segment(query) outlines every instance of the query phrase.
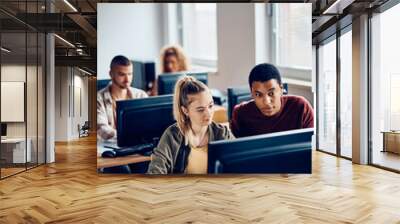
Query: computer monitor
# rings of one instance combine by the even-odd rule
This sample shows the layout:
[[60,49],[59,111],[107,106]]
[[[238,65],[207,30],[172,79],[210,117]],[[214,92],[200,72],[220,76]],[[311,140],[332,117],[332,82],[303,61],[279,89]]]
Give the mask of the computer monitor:
[[132,60],[133,68],[133,87],[141,89],[146,91],[150,89],[151,88],[150,83],[155,81],[155,63],[151,61],[144,61],[134,60],[133,62]]
[[[228,88],[227,91],[228,103],[228,107],[227,111],[228,115],[228,119],[231,120],[234,107],[242,102],[251,100],[252,99],[251,92],[249,86],[242,86],[240,87]],[[288,85],[287,83],[283,83],[283,94],[286,95],[288,94]]]
[[1,123],[1,135],[2,137],[6,137],[7,135],[7,124],[5,123]]
[[174,90],[175,84],[180,77],[186,74],[187,75],[195,77],[198,80],[202,82],[207,85],[208,83],[208,73],[202,72],[182,72],[180,73],[170,73],[160,74],[158,77],[158,95],[171,94],[173,94]]
[[152,88],[155,84],[156,74],[156,69],[155,62],[149,61],[147,61],[142,64],[144,64],[145,78],[146,76],[147,89],[145,90],[148,90]]
[[[146,91],[150,89],[151,87],[150,83],[155,81],[155,63],[150,61],[138,61],[134,60],[136,61],[132,61],[133,67],[133,78],[131,86],[136,88],[141,89]],[[111,79],[100,79],[102,80],[97,80],[97,91],[101,90],[102,89],[108,85],[111,81]]]
[[123,147],[152,142],[154,138],[159,138],[167,128],[175,122],[173,115],[173,95],[164,95],[162,96],[158,96],[146,98],[118,101],[116,105],[117,121],[117,143],[119,147]]
[[314,130],[312,127],[307,129],[303,129],[287,131],[241,138],[233,140],[222,140],[209,143],[208,150],[208,173],[298,173],[311,173],[312,169],[312,137]]

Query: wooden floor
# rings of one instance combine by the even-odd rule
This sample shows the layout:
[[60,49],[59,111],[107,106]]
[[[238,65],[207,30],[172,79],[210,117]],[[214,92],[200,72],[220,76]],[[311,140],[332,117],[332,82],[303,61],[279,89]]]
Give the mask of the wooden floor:
[[329,223],[400,223],[400,175],[368,166],[351,165],[351,162],[318,152],[313,153],[313,175],[234,175],[219,177],[151,177],[120,175],[97,175],[96,170],[96,139],[92,137],[67,144],[57,144],[56,163],[39,167],[0,181],[0,223],[173,223]]
[[0,168],[1,170],[1,176],[2,178],[5,177],[21,172],[26,170],[26,168]]
[[373,154],[373,163],[379,165],[393,169],[398,170],[400,170],[400,154],[398,154],[390,152],[382,152],[378,150],[375,150]]

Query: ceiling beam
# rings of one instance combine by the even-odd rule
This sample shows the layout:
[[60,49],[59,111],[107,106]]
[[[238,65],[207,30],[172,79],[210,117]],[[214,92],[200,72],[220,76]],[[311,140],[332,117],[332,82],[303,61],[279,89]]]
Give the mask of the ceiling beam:
[[91,68],[91,70],[95,71],[96,69],[97,64],[96,61],[96,57],[88,56],[55,56],[55,65],[58,66],[78,66]]
[[68,17],[78,25],[92,38],[97,38],[97,31],[83,16],[78,13],[74,13],[72,14],[67,14]]

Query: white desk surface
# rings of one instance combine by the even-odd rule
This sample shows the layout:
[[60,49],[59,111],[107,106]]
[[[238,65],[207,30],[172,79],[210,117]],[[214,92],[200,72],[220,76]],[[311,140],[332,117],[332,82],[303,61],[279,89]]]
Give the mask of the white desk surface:
[[[8,138],[8,137],[5,139],[1,139],[1,143],[17,143],[24,142],[25,140],[25,138]],[[27,140],[29,141],[29,137]]]

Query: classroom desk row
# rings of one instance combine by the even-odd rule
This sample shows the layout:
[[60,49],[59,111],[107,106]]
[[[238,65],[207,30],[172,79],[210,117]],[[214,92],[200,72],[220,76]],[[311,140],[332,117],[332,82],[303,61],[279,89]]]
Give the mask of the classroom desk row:
[[[126,165],[131,164],[135,164],[140,163],[147,162],[151,160],[151,156],[146,156],[135,154],[121,157],[111,158],[105,158],[101,157],[101,153],[105,150],[110,150],[106,148],[105,148],[100,144],[98,144],[97,148],[98,146],[97,152],[98,150],[97,159],[97,169],[100,170],[106,168],[107,168]],[[228,125],[228,121],[226,108],[218,105],[213,106],[215,109],[213,119],[213,121],[217,123],[221,123],[225,125]]]

